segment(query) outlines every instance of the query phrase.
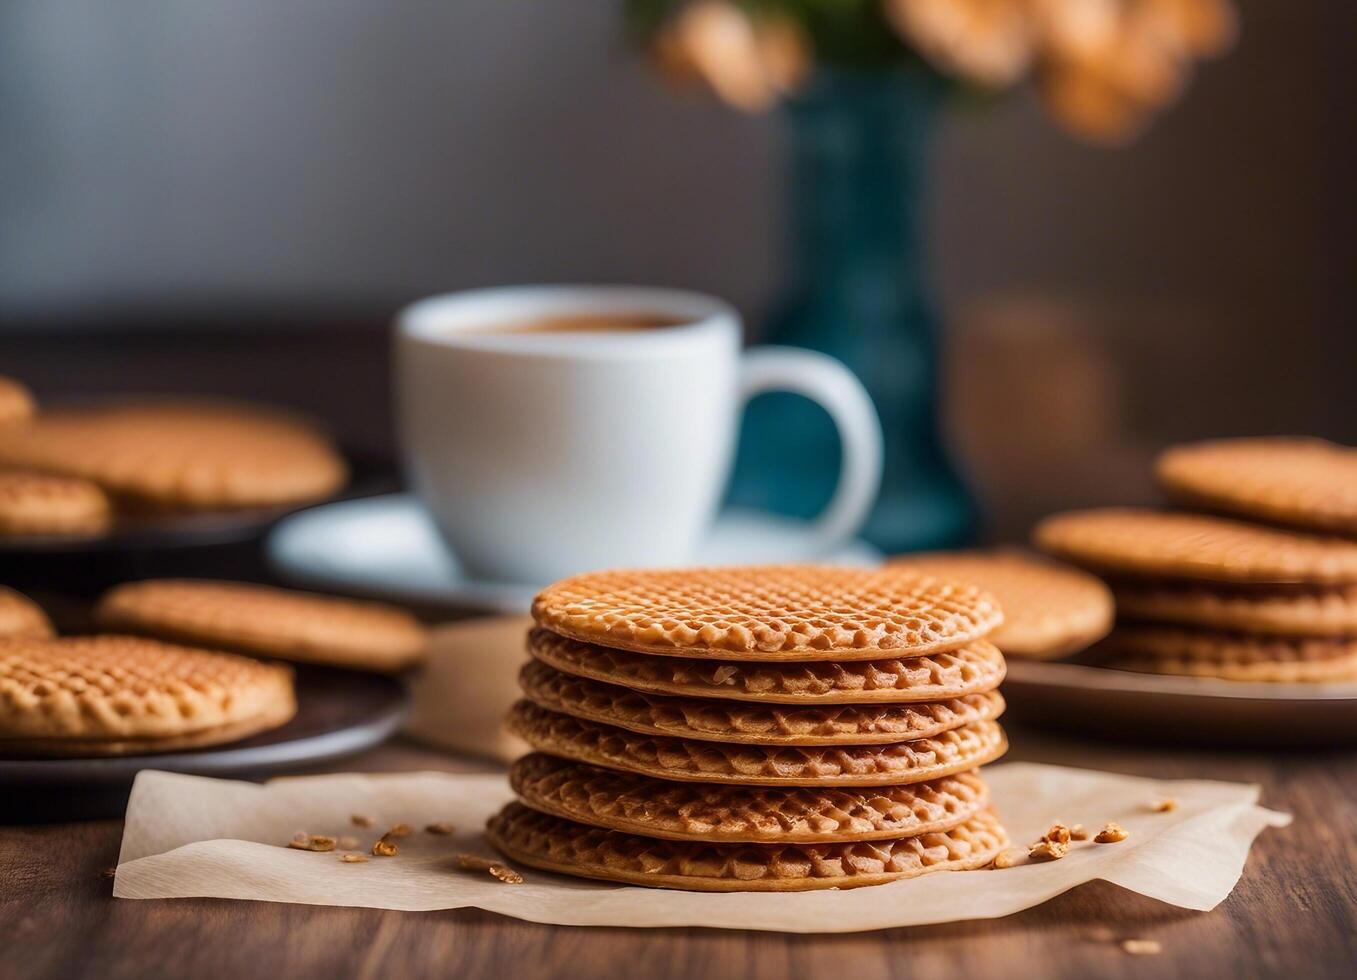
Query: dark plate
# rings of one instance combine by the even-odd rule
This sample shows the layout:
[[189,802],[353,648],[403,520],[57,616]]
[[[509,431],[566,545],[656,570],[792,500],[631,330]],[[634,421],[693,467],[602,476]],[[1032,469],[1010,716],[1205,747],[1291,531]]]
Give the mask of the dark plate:
[[334,669],[298,665],[297,674],[298,715],[287,725],[240,742],[198,750],[151,755],[98,758],[0,758],[0,821],[8,823],[120,816],[135,776],[142,768],[230,778],[252,778],[283,772],[298,771],[363,751],[383,742],[395,733],[408,713],[409,697],[403,682],[394,678]]
[[[314,506],[314,502],[294,506],[205,513],[162,515],[124,519],[108,533],[97,537],[39,536],[0,538],[0,582],[23,591],[33,590],[91,597],[120,582],[138,579],[185,576],[268,580],[269,574],[258,551],[265,534],[284,516]],[[391,491],[397,484],[394,464],[374,455],[345,451],[351,474],[348,486],[329,501],[353,499]]]
[[1337,748],[1357,745],[1357,683],[1270,684],[1134,673],[1079,664],[1029,661],[1010,658],[1002,691],[1008,703],[1008,717],[1027,724],[1083,736],[1096,736],[1139,743],[1194,744],[1233,748]]

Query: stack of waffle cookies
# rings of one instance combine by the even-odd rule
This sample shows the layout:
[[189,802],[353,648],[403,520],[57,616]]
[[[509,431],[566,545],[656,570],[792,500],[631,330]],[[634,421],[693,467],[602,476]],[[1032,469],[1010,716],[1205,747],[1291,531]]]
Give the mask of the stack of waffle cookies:
[[1168,450],[1159,459],[1155,473],[1164,492],[1188,510],[1162,511],[1116,508],[1056,515],[1037,527],[1035,539],[1046,551],[1101,573],[1113,587],[1119,625],[1092,653],[1092,661],[1108,667],[1160,674],[1259,682],[1357,681],[1357,450],[1308,439],[1237,439],[1189,445]]
[[535,750],[512,766],[511,783],[518,798],[489,821],[488,838],[505,855],[526,865],[576,876],[660,887],[713,891],[791,891],[879,884],[932,871],[984,868],[1008,845],[976,768],[1001,756],[1007,744],[998,723],[1005,661],[985,637],[1003,618],[993,599],[977,588],[901,570],[866,571],[802,566],[588,574],[563,581],[544,590],[534,602],[529,661],[519,678],[525,697],[510,710],[509,727]]

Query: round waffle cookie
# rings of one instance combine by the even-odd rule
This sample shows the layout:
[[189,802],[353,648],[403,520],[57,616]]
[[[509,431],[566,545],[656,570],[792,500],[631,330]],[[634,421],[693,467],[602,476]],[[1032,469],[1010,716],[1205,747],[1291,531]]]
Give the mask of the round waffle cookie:
[[536,597],[531,611],[539,624],[558,634],[607,647],[658,655],[694,658],[714,657],[744,661],[882,660],[884,655],[913,656],[958,648],[989,633],[1003,618],[994,600],[975,586],[948,582],[898,570],[866,570],[819,566],[769,566],[762,567],[600,572],[565,579],[546,588]]
[[1319,639],[1288,639],[1154,627],[1119,627],[1099,650],[1102,665],[1131,671],[1261,682],[1312,682],[1357,680],[1357,640]]
[[942,578],[971,582],[993,595],[1004,611],[1004,623],[988,637],[1005,655],[1046,659],[1064,656],[1085,648],[1107,634],[1113,624],[1114,608],[1111,592],[1100,580],[1084,572],[1015,550],[988,552],[943,552],[900,556],[895,564]]
[[44,639],[54,636],[54,630],[50,621],[45,613],[38,605],[19,593],[4,586],[0,586],[0,639],[15,638]]
[[655,887],[708,891],[797,891],[877,885],[934,871],[982,868],[1009,844],[1005,832],[988,810],[949,831],[871,842],[828,844],[710,844],[656,839],[590,827],[510,803],[487,824],[487,840],[507,857],[524,865],[569,875]]
[[1171,448],[1158,458],[1155,469],[1157,481],[1170,496],[1187,504],[1315,530],[1357,535],[1357,448],[1341,446],[1318,439],[1294,438],[1251,438],[1210,441]]
[[0,750],[9,754],[96,755],[149,753],[224,743],[283,725],[296,711],[291,672],[285,667],[265,664],[242,657],[181,647],[135,637],[96,636],[74,638],[0,641]]
[[398,671],[421,660],[427,643],[426,631],[411,615],[395,607],[256,585],[210,580],[151,580],[120,585],[105,595],[95,609],[95,621],[110,631],[130,632],[285,659],[378,671]]
[[42,412],[31,424],[0,428],[0,466],[89,479],[119,499],[146,508],[203,510],[279,506],[321,499],[340,489],[346,477],[345,464],[330,444],[312,429],[283,415],[242,406],[187,402],[132,404]]
[[35,410],[34,400],[26,387],[17,381],[0,375],[0,425],[24,421],[32,418]]
[[527,701],[520,701],[509,711],[508,728],[537,750],[567,759],[671,780],[777,786],[871,786],[916,783],[970,770],[1001,756],[1007,745],[1001,728],[993,721],[981,721],[929,738],[883,745],[821,746],[816,747],[736,745],[635,733],[610,725],[587,721],[546,709]]
[[981,639],[956,650],[911,658],[846,662],[758,663],[670,657],[659,658],[580,643],[539,628],[532,631],[527,645],[532,656],[566,673],[653,693],[788,704],[901,703],[945,700],[987,692],[997,687],[1006,673],[1003,655],[991,644]]
[[1174,579],[1190,579],[1226,582],[1337,584],[1357,583],[1357,542],[1269,528],[1212,516],[1123,508],[1109,508],[1056,515],[1041,522],[1033,533],[1040,548],[1058,557],[1108,573]]
[[111,522],[112,511],[107,495],[95,484],[84,479],[14,471],[0,473],[0,536],[65,535],[93,536],[106,532]]
[[563,673],[539,661],[530,661],[521,671],[520,684],[527,697],[539,706],[578,718],[609,724],[635,732],[738,744],[779,745],[855,745],[890,743],[930,737],[974,722],[993,719],[1003,712],[1004,701],[997,691],[938,702],[906,704],[808,706],[764,705],[742,702],[648,694]]
[[1118,613],[1126,619],[1195,626],[1218,630],[1282,636],[1357,636],[1357,587],[1227,590],[1192,588],[1137,587],[1128,584],[1115,589]]
[[580,823],[656,838],[724,843],[828,843],[895,838],[949,830],[975,817],[987,807],[989,795],[984,783],[972,772],[912,785],[862,789],[778,788],[678,783],[582,764],[534,753],[517,760],[510,772],[510,784],[522,803],[533,809]]

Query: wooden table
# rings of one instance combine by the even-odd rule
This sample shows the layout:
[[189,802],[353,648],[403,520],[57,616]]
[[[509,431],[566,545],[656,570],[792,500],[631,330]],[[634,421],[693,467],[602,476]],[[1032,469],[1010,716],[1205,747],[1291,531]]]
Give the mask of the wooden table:
[[[1085,885],[1042,906],[1004,919],[836,936],[808,936],[692,929],[646,930],[568,928],[531,924],[473,910],[415,913],[212,900],[114,901],[105,871],[115,864],[121,829],[119,821],[0,829],[0,977],[337,977],[497,976],[506,980],[549,976],[678,978],[753,977],[985,977],[1222,976],[1357,977],[1357,753],[1256,755],[1189,751],[1154,752],[1113,745],[1075,743],[1024,729],[1013,729],[1013,758],[1095,767],[1157,777],[1206,777],[1262,783],[1264,804],[1295,814],[1292,828],[1263,831],[1234,895],[1210,914],[1171,908],[1102,882]],[[337,767],[352,771],[485,768],[402,742],[384,747]],[[1123,938],[1151,938],[1163,944],[1160,955],[1131,956],[1118,946]]]

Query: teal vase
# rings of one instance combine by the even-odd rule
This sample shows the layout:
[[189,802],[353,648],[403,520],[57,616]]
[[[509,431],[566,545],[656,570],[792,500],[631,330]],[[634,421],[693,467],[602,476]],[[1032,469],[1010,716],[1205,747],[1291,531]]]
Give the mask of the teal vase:
[[[972,539],[978,522],[975,504],[944,450],[938,419],[938,320],[928,295],[921,224],[929,138],[943,83],[921,72],[823,72],[784,108],[790,155],[789,278],[784,295],[760,338],[767,342],[815,349],[839,359],[860,377],[880,413],[885,441],[883,488],[862,535],[886,553],[964,545]],[[792,395],[776,393],[757,397],[745,415],[731,503],[809,518],[830,500],[839,470],[840,448],[834,426],[822,409]]]

